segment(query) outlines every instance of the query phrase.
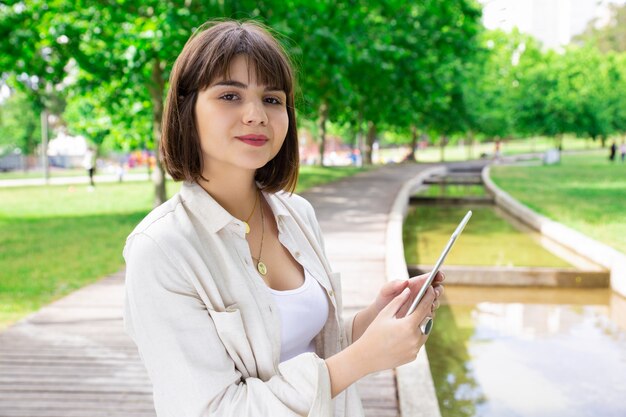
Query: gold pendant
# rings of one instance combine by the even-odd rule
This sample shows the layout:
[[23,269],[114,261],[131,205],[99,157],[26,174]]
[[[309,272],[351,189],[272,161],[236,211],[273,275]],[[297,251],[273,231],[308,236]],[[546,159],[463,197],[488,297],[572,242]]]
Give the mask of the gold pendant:
[[257,269],[260,274],[264,276],[267,274],[267,268],[265,264],[263,262],[259,261],[257,265]]
[[244,222],[245,228],[245,233],[248,234],[250,233],[250,227],[248,223],[244,221],[243,224]]

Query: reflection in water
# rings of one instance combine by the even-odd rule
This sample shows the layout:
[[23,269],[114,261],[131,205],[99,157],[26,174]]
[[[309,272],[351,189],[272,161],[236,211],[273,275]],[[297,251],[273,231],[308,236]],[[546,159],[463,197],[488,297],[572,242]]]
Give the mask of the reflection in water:
[[408,264],[434,264],[459,222],[471,207],[473,214],[463,233],[446,259],[446,265],[524,266],[559,267],[566,268],[571,266],[567,262],[544,249],[531,234],[520,231],[496,209],[490,206],[449,206],[417,205],[411,207],[404,222],[403,235],[405,258]]
[[626,332],[622,324],[611,319],[614,306],[622,309],[624,304],[612,298],[608,290],[506,289],[483,289],[448,287],[445,292],[448,305],[438,310],[435,329],[428,342],[429,357],[443,417],[471,416],[492,417],[510,416],[539,417],[565,416],[580,417],[587,416],[626,417]]
[[[437,311],[435,325],[428,341],[428,356],[442,416],[469,417],[476,415],[476,406],[484,401],[484,396],[474,377],[467,347],[469,339],[473,333],[474,329],[469,320],[464,319],[470,316],[471,309],[464,306],[459,307],[463,313],[453,314],[450,307],[443,304]],[[462,317],[461,321],[456,321],[455,316]]]

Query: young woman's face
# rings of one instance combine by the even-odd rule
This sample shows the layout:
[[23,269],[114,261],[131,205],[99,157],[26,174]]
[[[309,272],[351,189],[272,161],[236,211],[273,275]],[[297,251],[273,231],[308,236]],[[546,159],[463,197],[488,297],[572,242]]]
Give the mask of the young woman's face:
[[289,123],[286,105],[286,93],[272,86],[258,85],[254,68],[249,68],[247,58],[241,55],[234,58],[230,65],[229,79],[217,79],[205,90],[199,92],[195,107],[195,113],[204,164],[204,174],[208,179],[215,170],[223,168],[230,169],[234,167],[249,170],[255,170],[262,167],[277,155],[286,137]]

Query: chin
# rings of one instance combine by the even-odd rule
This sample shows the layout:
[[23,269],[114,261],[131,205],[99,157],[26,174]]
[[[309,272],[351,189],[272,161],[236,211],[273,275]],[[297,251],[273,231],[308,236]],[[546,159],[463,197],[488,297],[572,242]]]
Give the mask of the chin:
[[250,158],[244,161],[241,161],[240,165],[239,163],[238,165],[242,168],[252,170],[256,170],[261,168],[267,164],[272,159],[264,158]]

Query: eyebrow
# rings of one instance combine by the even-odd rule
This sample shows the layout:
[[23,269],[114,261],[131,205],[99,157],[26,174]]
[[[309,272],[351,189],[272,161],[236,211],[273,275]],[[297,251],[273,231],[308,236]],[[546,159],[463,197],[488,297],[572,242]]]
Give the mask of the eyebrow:
[[[240,88],[245,89],[249,86],[245,84],[238,81],[230,80],[223,80],[211,85],[210,87],[223,86],[227,86]],[[283,89],[279,87],[275,86],[266,86],[264,90],[265,91],[283,91]]]

